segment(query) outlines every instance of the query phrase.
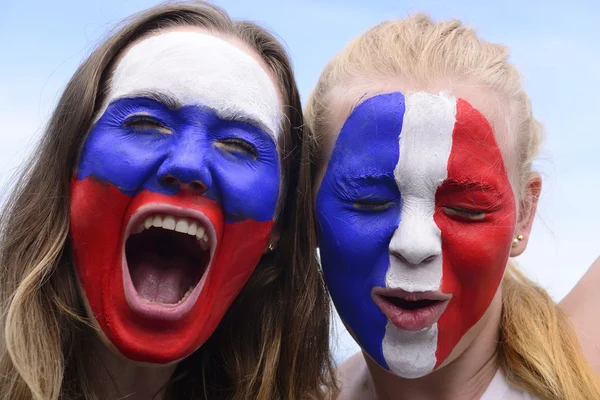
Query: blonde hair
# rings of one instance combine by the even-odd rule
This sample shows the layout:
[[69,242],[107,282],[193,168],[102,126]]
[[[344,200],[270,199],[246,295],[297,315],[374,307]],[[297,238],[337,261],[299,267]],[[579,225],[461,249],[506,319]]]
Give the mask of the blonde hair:
[[[502,46],[482,41],[472,29],[468,29],[457,20],[435,23],[427,16],[416,14],[402,21],[393,21],[381,23],[354,40],[328,63],[310,97],[304,114],[313,134],[313,179],[317,174],[317,169],[323,166],[323,136],[330,133],[331,109],[336,98],[356,86],[361,89],[363,85],[378,79],[400,78],[412,83],[426,84],[434,80],[446,78],[475,85],[491,91],[508,104],[505,117],[507,131],[505,141],[511,144],[510,149],[503,149],[505,158],[516,161],[515,193],[520,196],[520,204],[531,201],[525,189],[530,182],[532,163],[537,154],[542,134],[541,126],[533,117],[529,99],[521,84],[519,73],[507,60],[509,51]],[[586,362],[577,338],[566,316],[556,305],[544,290],[524,276],[510,262],[502,284],[502,314],[501,341],[498,346],[499,364],[512,384],[544,399],[600,399],[600,387],[592,369]]]
[[278,86],[284,106],[280,146],[283,187],[277,222],[281,235],[277,248],[263,258],[211,337],[201,348],[181,362],[165,389],[172,398],[201,399],[320,399],[326,396],[324,388],[334,381],[328,341],[330,308],[319,272],[315,252],[316,238],[311,226],[313,212],[311,199],[296,194],[310,191],[310,169],[300,160],[308,151],[300,100],[291,65],[284,49],[274,36],[255,24],[244,21],[232,21],[223,10],[202,1],[186,3],[172,3],[152,8],[130,19],[87,58],[72,77],[60,99],[40,143],[19,179],[0,217],[0,315],[3,328],[0,332],[0,399],[15,400],[97,399],[98,360],[90,343],[96,333],[90,328],[77,287],[69,243],[69,184],[81,146],[104,95],[105,85],[115,60],[129,44],[158,30],[179,26],[194,26],[239,39],[255,51],[263,60]]

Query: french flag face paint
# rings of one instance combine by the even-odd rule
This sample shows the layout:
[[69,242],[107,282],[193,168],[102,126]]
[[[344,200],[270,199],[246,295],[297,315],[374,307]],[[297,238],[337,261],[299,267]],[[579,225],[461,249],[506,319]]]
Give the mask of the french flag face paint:
[[115,69],[106,101],[84,144],[71,186],[71,229],[74,261],[80,282],[91,310],[105,335],[124,356],[137,362],[168,363],[184,358],[203,344],[212,333],[258,263],[270,236],[280,187],[280,167],[276,143],[278,134],[279,104],[276,88],[260,64],[249,55],[226,41],[203,33],[182,31],[161,34],[144,39],[129,50]]
[[354,109],[340,131],[316,199],[316,207],[321,256],[325,278],[336,308],[360,345],[378,364],[402,377],[415,378],[429,374],[443,363],[460,340],[487,310],[500,284],[507,262],[516,222],[514,196],[492,128],[484,116],[467,102],[444,93],[437,95],[420,92],[405,95],[395,92],[369,98]]

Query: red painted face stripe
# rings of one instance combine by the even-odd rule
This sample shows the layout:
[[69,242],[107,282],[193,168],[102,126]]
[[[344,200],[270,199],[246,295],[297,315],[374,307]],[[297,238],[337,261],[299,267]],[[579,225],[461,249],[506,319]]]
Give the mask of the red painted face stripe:
[[[74,242],[80,244],[73,249],[74,261],[80,281],[93,313],[107,337],[125,357],[136,361],[156,363],[168,363],[184,358],[204,343],[214,331],[230,305],[239,293],[259,262],[273,226],[273,221],[261,222],[248,219],[241,222],[225,223],[222,211],[215,201],[197,196],[176,195],[170,196],[145,190],[133,198],[124,194],[116,187],[91,177],[81,180],[73,179],[71,185],[71,232]],[[165,203],[180,207],[200,210],[211,220],[215,229],[218,246],[202,292],[189,313],[178,321],[165,322],[143,319],[129,308],[124,292],[122,268],[123,250],[123,232],[132,214],[141,206],[150,203]]]
[[[441,231],[442,249],[442,292],[452,294],[452,298],[438,323],[438,343],[436,353],[436,369],[446,360],[459,341],[487,310],[501,282],[508,258],[516,221],[516,210],[514,197],[499,147],[496,141],[492,127],[483,115],[464,100],[458,98],[456,121],[452,135],[452,147],[448,163],[448,177],[436,192],[436,206],[434,220]],[[444,206],[476,212],[485,212],[485,217],[478,221],[445,213]]]

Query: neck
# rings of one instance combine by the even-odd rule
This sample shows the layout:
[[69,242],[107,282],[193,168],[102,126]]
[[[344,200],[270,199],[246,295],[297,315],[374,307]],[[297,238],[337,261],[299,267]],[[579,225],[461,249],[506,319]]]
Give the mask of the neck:
[[[418,400],[423,399],[447,400],[452,399],[479,399],[485,391],[497,371],[497,349],[499,337],[501,317],[501,295],[499,290],[488,310],[480,320],[463,338],[452,353],[461,352],[458,356],[449,355],[449,363],[444,362],[440,368],[429,375],[416,379],[410,379],[402,378],[382,368],[368,356],[364,355],[367,364],[365,380],[370,389],[373,398],[379,400],[398,399],[398,393],[402,394],[402,398]],[[467,342],[470,337],[471,341]]]
[[125,398],[129,400],[140,400],[144,399],[161,400],[168,400],[165,389],[161,391],[173,374],[177,365],[176,363],[167,365],[157,365],[137,363],[124,358],[113,349],[109,349],[105,343],[101,343],[99,339],[94,341],[100,362],[105,368],[98,368],[98,374],[96,378],[95,390],[99,394],[98,398]]

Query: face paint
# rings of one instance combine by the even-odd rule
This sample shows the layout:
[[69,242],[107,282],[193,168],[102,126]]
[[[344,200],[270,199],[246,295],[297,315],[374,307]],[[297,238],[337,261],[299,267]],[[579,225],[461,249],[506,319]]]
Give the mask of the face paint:
[[280,184],[279,158],[276,147],[279,111],[276,89],[267,74],[253,58],[224,40],[197,32],[171,32],[148,38],[133,46],[116,68],[105,107],[87,137],[71,187],[71,228],[75,266],[90,307],[105,335],[124,356],[137,361],[157,363],[173,362],[187,356],[207,340],[257,265],[271,233]]
[[465,101],[446,94],[434,95],[420,92],[404,96],[400,93],[378,95],[363,102],[349,116],[339,134],[317,195],[316,206],[320,250],[325,278],[337,309],[360,345],[378,364],[400,376],[411,378],[423,376],[438,368],[466,333],[485,313],[501,281],[508,257],[515,224],[515,204],[512,191],[492,129],[484,116]]

